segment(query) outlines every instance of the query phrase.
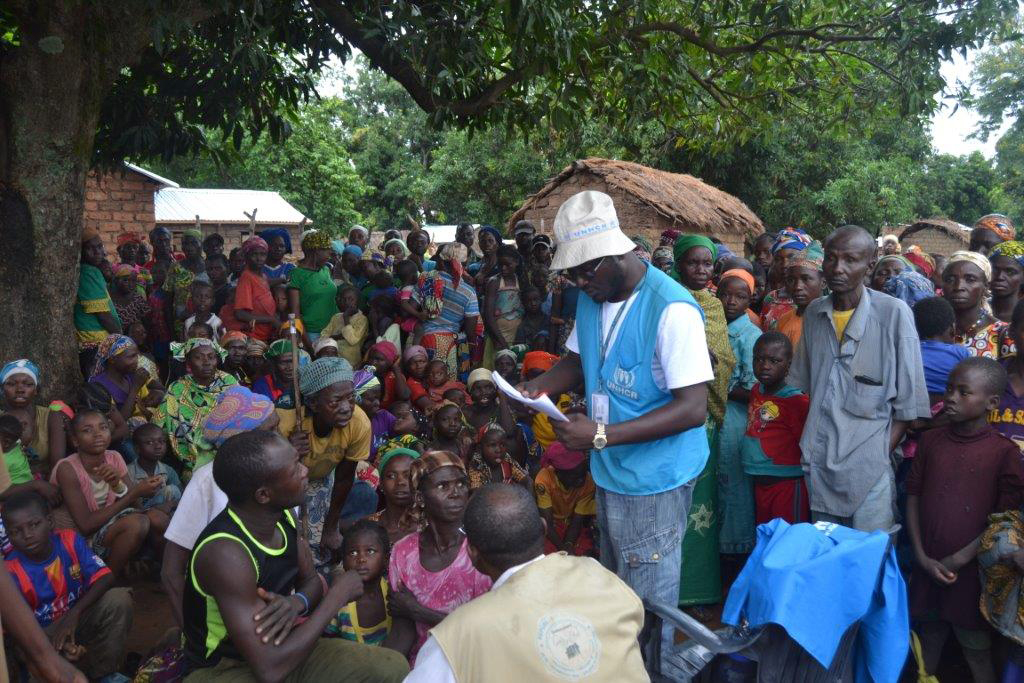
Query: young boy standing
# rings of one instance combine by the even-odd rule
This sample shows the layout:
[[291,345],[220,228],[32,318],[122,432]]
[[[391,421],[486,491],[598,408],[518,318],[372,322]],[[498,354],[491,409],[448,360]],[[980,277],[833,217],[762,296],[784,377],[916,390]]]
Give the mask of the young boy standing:
[[936,670],[944,643],[951,629],[962,647],[975,681],[994,681],[989,630],[979,608],[981,589],[976,554],[990,514],[1016,508],[1021,504],[1024,476],[1018,447],[988,424],[988,413],[998,405],[1006,384],[1006,373],[996,361],[976,356],[959,363],[950,375],[944,401],[944,412],[950,423],[924,433],[907,480],[907,524],[916,562],[910,585],[911,616],[918,621],[925,666],[931,674]]
[[46,501],[37,493],[30,491],[11,496],[5,503],[2,516],[15,550],[6,558],[8,570],[56,650],[94,680],[116,673],[124,656],[125,643],[132,620],[132,600],[130,588],[113,588],[114,576],[81,536],[69,528],[55,531]]
[[744,471],[754,479],[755,523],[761,524],[780,517],[791,524],[809,521],[810,513],[807,490],[801,465],[800,442],[809,407],[808,397],[797,389],[786,384],[785,380],[791,364],[793,349],[789,338],[780,332],[768,332],[761,336],[754,345],[753,359],[754,373],[758,381],[751,390],[748,406],[747,429],[741,444],[741,457]]
[[955,314],[951,304],[944,298],[936,296],[920,300],[913,307],[914,322],[919,335],[924,374],[930,401],[933,405],[941,401],[945,392],[950,373],[958,363],[971,356],[967,348],[954,342]]

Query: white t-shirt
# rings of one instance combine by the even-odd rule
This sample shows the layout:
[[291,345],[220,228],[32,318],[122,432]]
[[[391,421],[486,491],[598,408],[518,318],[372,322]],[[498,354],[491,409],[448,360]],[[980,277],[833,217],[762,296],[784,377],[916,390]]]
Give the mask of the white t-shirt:
[[164,538],[188,550],[193,548],[198,537],[208,524],[227,506],[228,500],[226,495],[217,485],[213,479],[212,462],[195,469],[164,534]]
[[[682,388],[712,381],[714,376],[706,341],[704,323],[697,308],[685,302],[676,302],[668,305],[662,313],[659,324],[652,370],[656,386],[665,391]],[[610,350],[622,332],[626,317],[637,296],[636,290],[625,302],[607,302],[601,305],[602,336],[607,337],[619,308],[626,306],[607,344]],[[580,353],[577,333],[578,320],[566,342],[566,346],[571,352]],[[629,333],[643,333],[638,330],[630,330]]]

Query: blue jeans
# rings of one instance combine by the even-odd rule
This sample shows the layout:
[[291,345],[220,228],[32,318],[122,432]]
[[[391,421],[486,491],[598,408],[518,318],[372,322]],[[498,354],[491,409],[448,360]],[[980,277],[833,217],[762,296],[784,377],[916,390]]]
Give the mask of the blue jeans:
[[[601,563],[608,569],[616,573],[642,599],[647,598],[674,607],[678,602],[682,556],[682,544],[692,499],[694,480],[674,489],[653,495],[623,495],[597,487],[596,494]],[[662,650],[663,656],[672,650],[674,634],[673,626],[664,625],[662,635]]]

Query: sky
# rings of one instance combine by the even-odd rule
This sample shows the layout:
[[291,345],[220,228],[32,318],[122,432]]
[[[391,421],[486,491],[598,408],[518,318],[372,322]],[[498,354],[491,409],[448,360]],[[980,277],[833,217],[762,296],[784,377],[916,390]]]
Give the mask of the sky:
[[[987,159],[995,156],[995,145],[1002,131],[996,134],[990,135],[986,142],[968,137],[975,131],[979,118],[975,112],[963,107],[956,108],[947,101],[932,117],[932,143],[937,152],[956,155],[965,155],[979,150]],[[976,51],[968,51],[966,59],[955,53],[953,61],[942,64],[941,71],[946,81],[948,89],[955,90],[958,82],[969,83]],[[941,94],[936,97],[941,103],[942,99]]]

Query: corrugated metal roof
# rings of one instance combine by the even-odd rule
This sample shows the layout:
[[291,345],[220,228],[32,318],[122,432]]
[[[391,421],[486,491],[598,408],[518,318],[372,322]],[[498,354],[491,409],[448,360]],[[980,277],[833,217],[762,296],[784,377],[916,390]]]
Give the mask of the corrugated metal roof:
[[155,223],[169,223],[194,224],[197,214],[203,223],[250,223],[245,214],[256,210],[256,224],[297,225],[303,221],[304,215],[288,203],[278,192],[249,190],[218,189],[163,188],[154,194]]
[[181,186],[176,182],[158,175],[148,170],[136,165],[126,162],[124,164],[127,168],[148,178],[167,187],[178,188]]

